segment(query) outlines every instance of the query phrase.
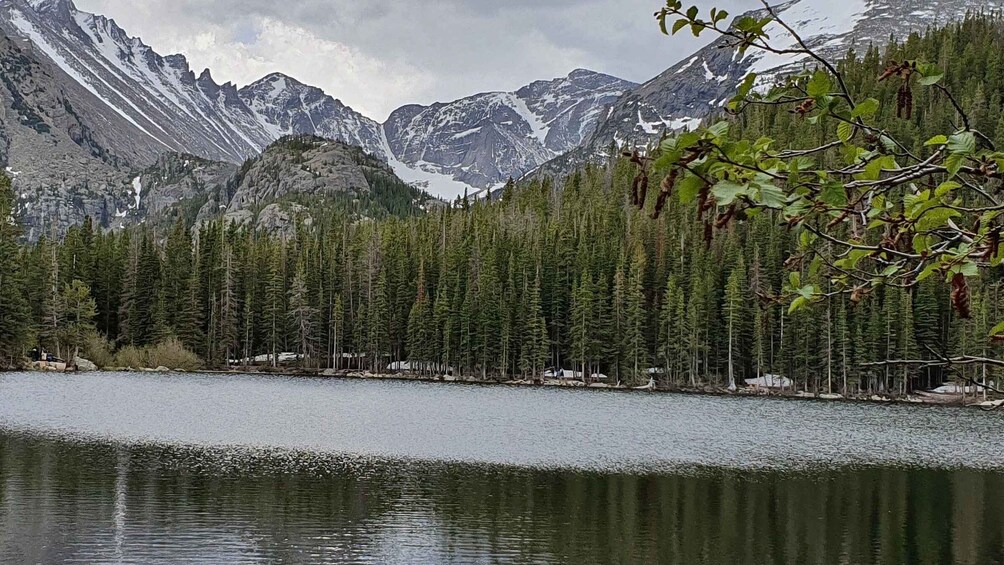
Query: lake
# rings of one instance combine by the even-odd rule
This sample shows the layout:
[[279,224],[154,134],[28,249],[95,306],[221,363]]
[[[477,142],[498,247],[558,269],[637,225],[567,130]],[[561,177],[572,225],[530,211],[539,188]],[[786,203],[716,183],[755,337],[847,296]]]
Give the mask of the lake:
[[0,563],[108,562],[149,563],[396,563],[967,564],[1004,563],[1004,414],[928,406],[863,404],[426,383],[247,376],[129,373],[63,375],[0,373]]

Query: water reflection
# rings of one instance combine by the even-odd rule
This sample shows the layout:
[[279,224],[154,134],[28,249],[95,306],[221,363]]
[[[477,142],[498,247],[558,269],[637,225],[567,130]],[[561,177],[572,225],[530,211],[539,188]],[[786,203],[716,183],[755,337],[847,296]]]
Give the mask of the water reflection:
[[998,564],[1004,557],[1004,475],[971,471],[878,469],[839,470],[811,473],[742,473],[736,471],[647,476],[538,471],[442,464],[415,464],[348,466],[329,476],[277,468],[258,473],[217,473],[210,461],[195,472],[175,463],[199,459],[197,452],[70,443],[15,434],[0,434],[0,562],[183,562],[461,563],[902,564]]

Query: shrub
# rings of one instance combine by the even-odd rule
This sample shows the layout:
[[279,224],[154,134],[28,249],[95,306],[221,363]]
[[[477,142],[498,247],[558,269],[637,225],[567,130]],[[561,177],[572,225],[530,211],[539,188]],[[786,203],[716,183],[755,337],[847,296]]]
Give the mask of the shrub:
[[139,348],[132,346],[123,347],[114,357],[114,364],[119,367],[144,368],[152,368],[165,367],[169,369],[189,371],[197,370],[203,368],[203,362],[196,354],[189,350],[176,338],[170,338],[156,345]]
[[99,368],[106,368],[114,365],[115,357],[112,352],[112,343],[96,332],[89,332],[84,338],[80,353],[80,356],[92,362]]
[[147,364],[147,357],[144,350],[133,346],[125,346],[115,354],[113,363],[116,367],[127,368],[132,368],[136,369],[145,367]]
[[191,371],[200,369],[204,366],[202,361],[196,354],[189,350],[176,338],[170,338],[157,345],[147,348],[145,352],[149,368],[155,368],[163,366],[172,369]]

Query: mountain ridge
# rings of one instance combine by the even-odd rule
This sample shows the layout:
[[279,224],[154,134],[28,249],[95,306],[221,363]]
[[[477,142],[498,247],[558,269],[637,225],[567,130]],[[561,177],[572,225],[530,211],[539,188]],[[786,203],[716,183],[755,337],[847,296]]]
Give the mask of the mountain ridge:
[[[329,94],[283,73],[272,73],[245,86],[216,82],[209,68],[196,75],[184,54],[161,55],[137,37],[132,37],[111,18],[78,10],[71,0],[5,0],[0,3],[0,31],[25,43],[35,54],[48,60],[61,77],[59,81],[79,91],[75,96],[88,98],[93,121],[111,125],[118,132],[109,142],[109,149],[134,168],[151,164],[164,152],[189,153],[214,160],[238,164],[256,155],[282,135],[312,134],[357,145],[387,161],[404,177],[447,198],[495,186],[575,146],[592,127],[600,108],[636,84],[582,69],[548,81],[537,81],[513,93],[512,128],[493,123],[495,131],[473,144],[410,124],[409,135],[424,139],[421,150],[396,155],[394,149],[404,145],[390,119],[382,123],[363,115]],[[471,101],[502,93],[482,93],[442,104],[466,130],[485,126],[483,110]],[[550,139],[528,140],[525,130],[540,131],[542,123],[556,121],[546,97],[565,103],[573,118],[549,126]],[[595,80],[609,89],[599,99],[573,86]],[[510,156],[498,163],[497,155]]]

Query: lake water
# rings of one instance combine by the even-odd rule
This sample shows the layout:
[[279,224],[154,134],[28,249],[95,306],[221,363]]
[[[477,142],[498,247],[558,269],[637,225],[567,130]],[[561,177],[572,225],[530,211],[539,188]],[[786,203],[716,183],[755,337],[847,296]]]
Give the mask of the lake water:
[[974,564],[1004,563],[1004,414],[923,406],[856,404],[570,390],[244,376],[112,373],[72,375],[0,374],[0,563],[122,562],[127,563],[387,563]]

